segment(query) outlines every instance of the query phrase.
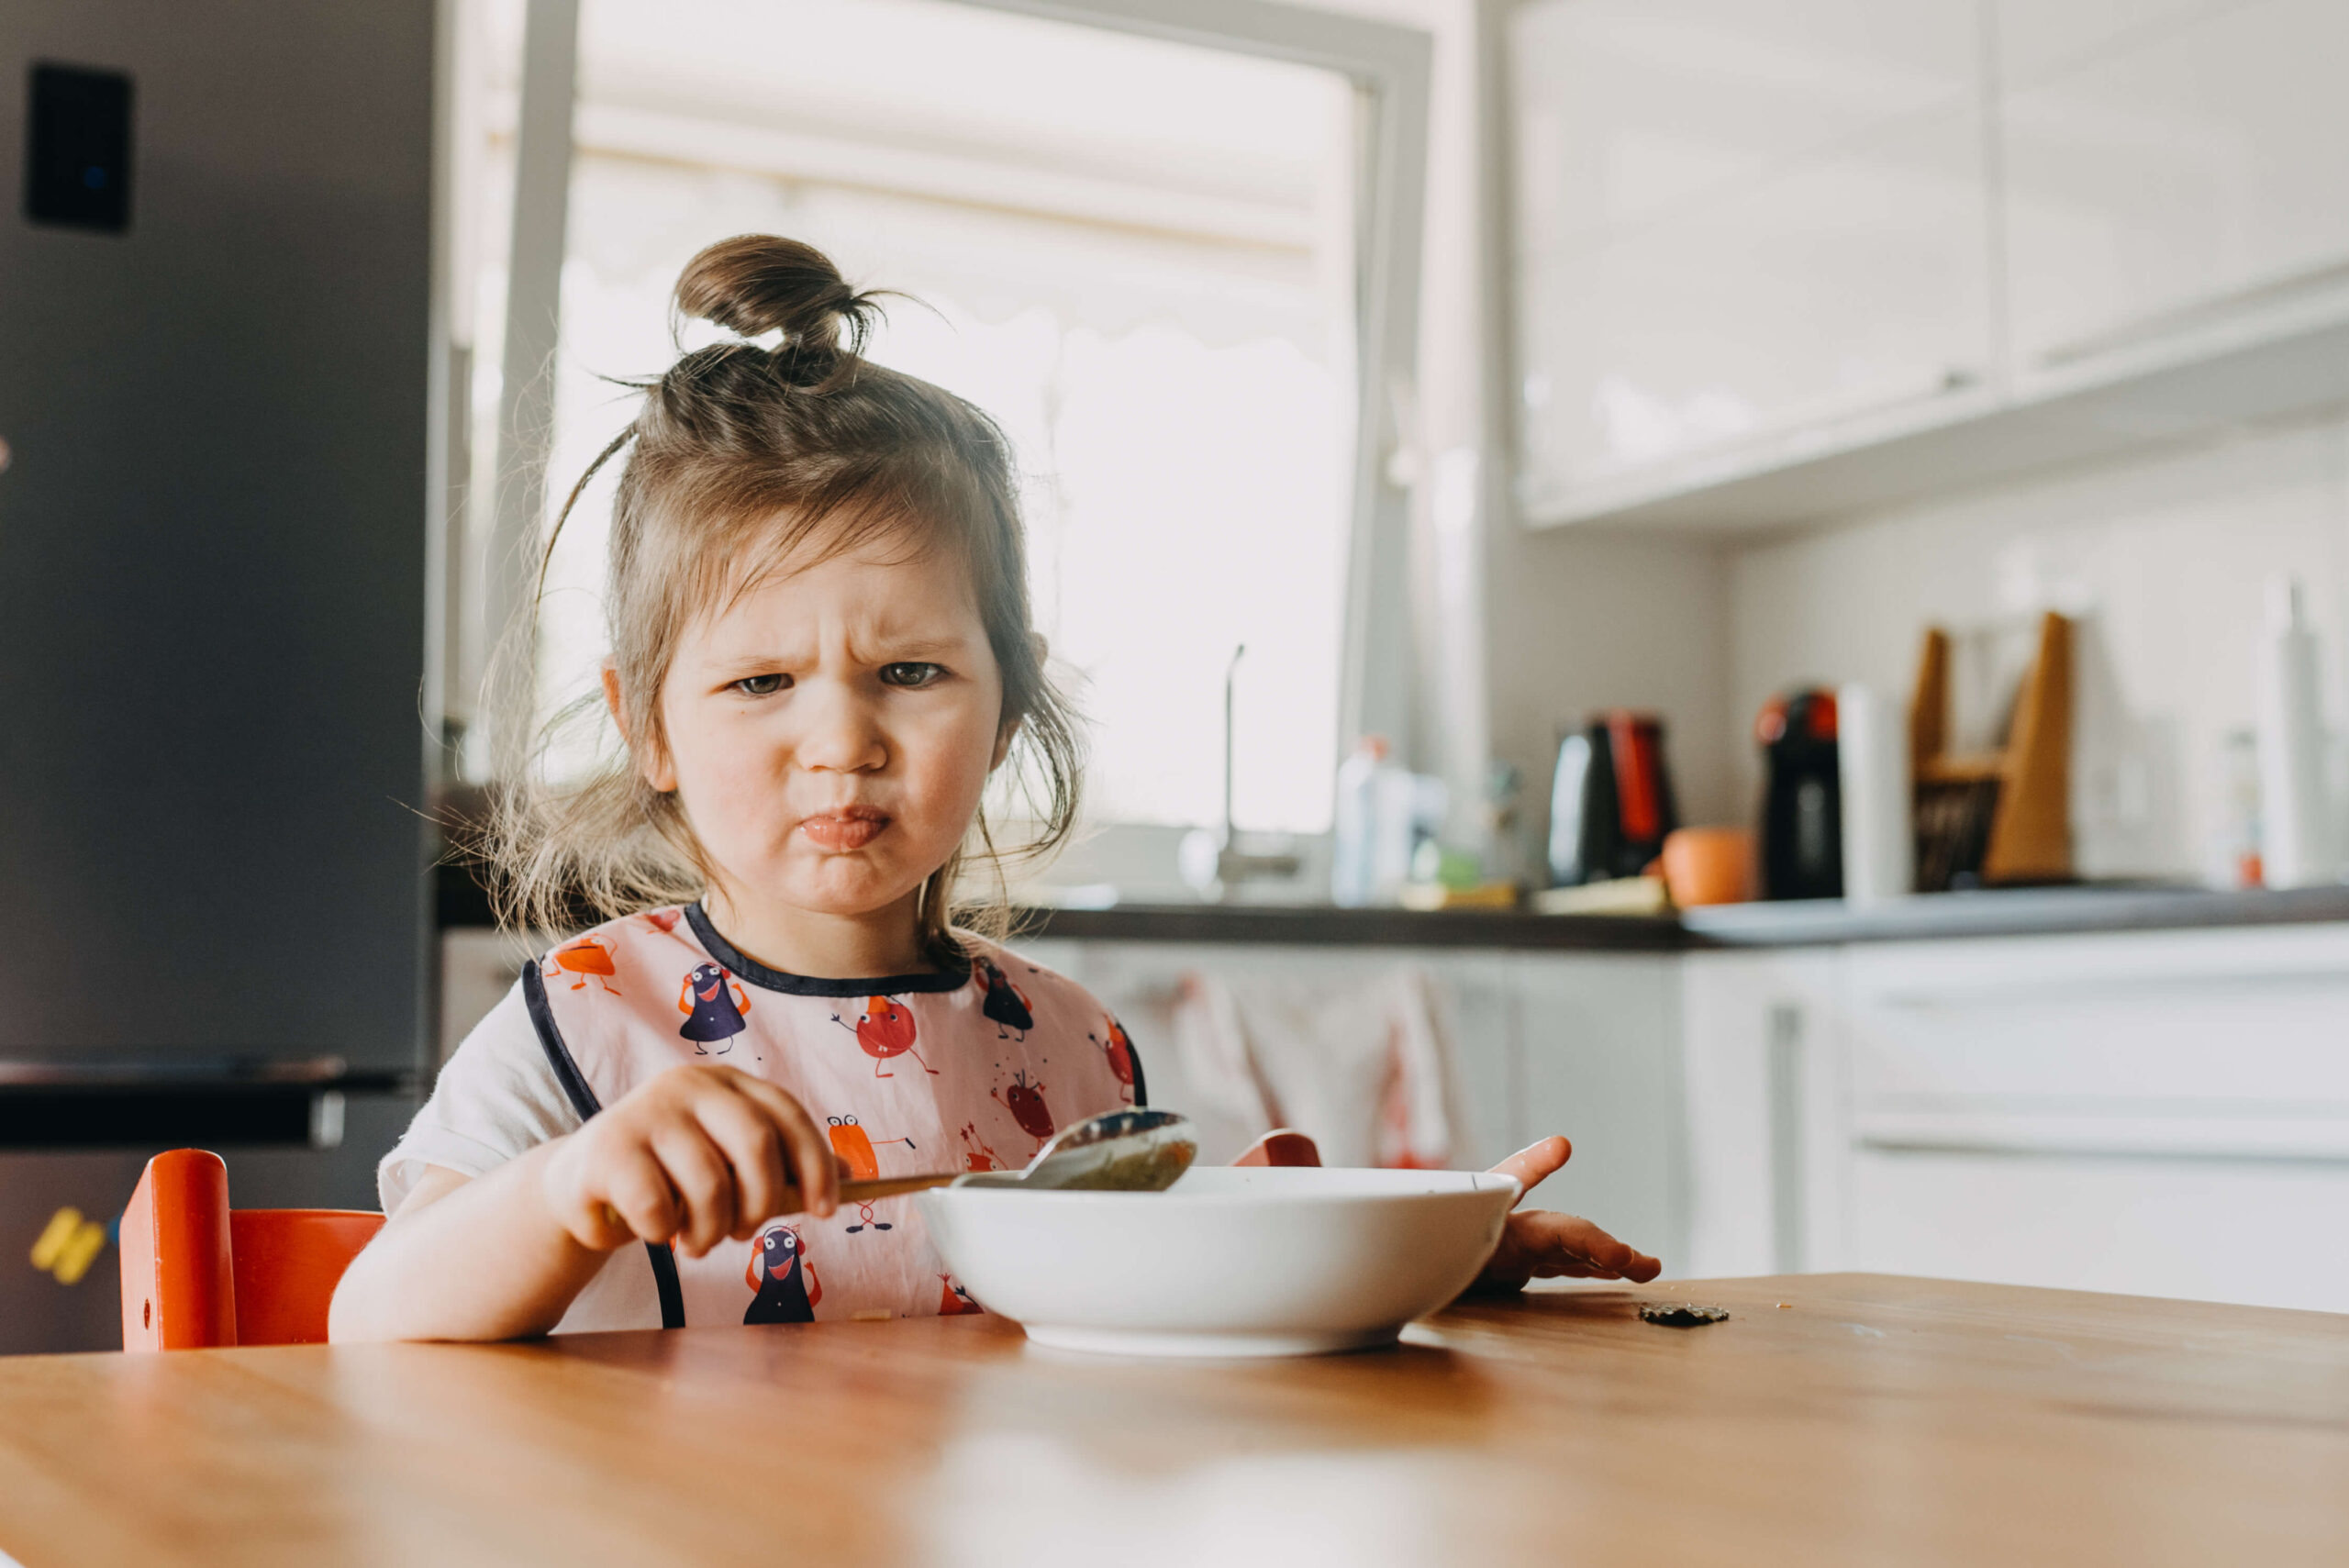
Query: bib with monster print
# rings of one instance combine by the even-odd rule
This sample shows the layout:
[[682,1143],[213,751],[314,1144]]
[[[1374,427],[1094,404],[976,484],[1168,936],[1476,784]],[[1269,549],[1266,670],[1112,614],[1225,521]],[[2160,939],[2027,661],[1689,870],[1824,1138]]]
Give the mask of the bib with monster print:
[[[1141,1100],[1140,1063],[1122,1029],[1084,989],[998,947],[973,940],[966,969],[857,981],[818,980],[774,971],[734,950],[696,903],[611,920],[553,950],[524,974],[524,991],[540,1044],[579,1116],[588,1118],[664,1070],[682,1063],[718,1062],[783,1087],[813,1116],[854,1178],[1021,1166],[1062,1125]],[[830,1219],[777,1216],[747,1243],[725,1243],[697,1261],[652,1246],[650,1286],[665,1326],[928,1315],[978,1311],[932,1249],[912,1197],[845,1205]],[[643,1267],[622,1251],[563,1320],[567,1330],[646,1318],[645,1305],[620,1300],[642,1288]]]

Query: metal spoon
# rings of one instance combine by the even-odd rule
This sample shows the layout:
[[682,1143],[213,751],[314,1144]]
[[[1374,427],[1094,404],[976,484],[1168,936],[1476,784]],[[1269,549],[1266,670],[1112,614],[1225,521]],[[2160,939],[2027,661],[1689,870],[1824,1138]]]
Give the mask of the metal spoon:
[[[840,1202],[859,1203],[949,1184],[1060,1190],[1154,1192],[1172,1186],[1195,1159],[1197,1146],[1186,1118],[1170,1111],[1133,1106],[1088,1118],[1060,1131],[1019,1172],[947,1172],[841,1183]],[[805,1204],[796,1187],[785,1190],[782,1214],[800,1213]]]
[[1179,1179],[1195,1159],[1198,1149],[1186,1118],[1170,1111],[1135,1107],[1097,1115],[1063,1129],[1041,1150],[1021,1172],[965,1173],[951,1179],[954,1185],[1070,1190],[1161,1192]]

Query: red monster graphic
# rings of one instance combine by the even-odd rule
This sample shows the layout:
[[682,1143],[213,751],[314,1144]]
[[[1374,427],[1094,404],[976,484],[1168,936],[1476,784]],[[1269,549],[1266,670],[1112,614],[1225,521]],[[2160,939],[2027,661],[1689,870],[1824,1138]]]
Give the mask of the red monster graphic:
[[940,1273],[942,1289],[938,1316],[984,1314],[984,1309],[949,1274]]
[[616,995],[620,995],[608,980],[617,973],[612,957],[614,945],[607,939],[592,934],[554,949],[548,956],[552,967],[542,972],[542,978],[554,979],[566,971],[576,976],[571,988],[583,989],[592,975],[603,990]]
[[996,1152],[978,1136],[974,1124],[966,1123],[961,1130],[961,1135],[966,1146],[965,1167],[966,1172],[988,1172],[1007,1169]]
[[1044,1100],[1045,1085],[1041,1080],[1030,1085],[1024,1072],[1015,1073],[1012,1086],[1001,1091],[991,1089],[989,1094],[1009,1110],[1021,1129],[1036,1140],[1039,1152],[1055,1131],[1053,1118]]
[[681,912],[674,909],[643,912],[637,917],[650,929],[665,935],[674,931],[681,917]]
[[[827,1117],[829,1139],[837,1156],[848,1164],[850,1180],[876,1180],[880,1176],[875,1144],[853,1115]],[[855,1202],[860,1214],[859,1223],[845,1227],[846,1233],[854,1234],[868,1229],[877,1231],[893,1229],[893,1223],[877,1220],[871,1202]],[[909,1150],[915,1149],[914,1140],[907,1137],[878,1140],[884,1143],[905,1143]]]
[[1123,1103],[1131,1105],[1134,1081],[1133,1059],[1129,1037],[1113,1016],[1106,1019],[1108,1037],[1105,1040],[1088,1033],[1086,1038],[1103,1050],[1108,1065],[1120,1085]]
[[868,996],[864,1011],[852,1027],[835,1013],[830,1020],[852,1029],[862,1049],[874,1060],[876,1078],[894,1078],[895,1073],[882,1071],[883,1061],[909,1053],[926,1073],[937,1075],[940,1070],[930,1069],[915,1048],[916,1026],[911,1009],[886,996]]

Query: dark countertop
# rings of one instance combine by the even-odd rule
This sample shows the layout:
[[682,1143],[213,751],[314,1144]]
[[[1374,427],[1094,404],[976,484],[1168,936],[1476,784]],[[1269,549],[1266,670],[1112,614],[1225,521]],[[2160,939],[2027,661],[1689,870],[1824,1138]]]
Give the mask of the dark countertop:
[[[2223,928],[2349,920],[2349,885],[2281,892],[2220,892],[2188,887],[2116,885],[1979,891],[1926,895],[1855,908],[1839,900],[1747,904],[1700,909],[1674,917],[1562,916],[1462,910],[1442,912],[1250,905],[1126,905],[1105,909],[1037,909],[1021,912],[1020,935],[1057,940],[1557,951],[1672,951],[2019,935]],[[487,925],[489,901],[463,869],[444,865],[440,877],[440,917],[444,928]]]
[[1106,908],[1021,911],[1017,928],[1019,938],[1244,944],[1360,945],[1429,948],[1678,951],[1692,945],[1687,933],[1670,917],[1615,916],[1546,916],[1523,913],[1464,910],[1417,912],[1398,908],[1193,905],[1125,905]]
[[1752,904],[1699,909],[1674,917],[1235,906],[1123,906],[1107,909],[1030,911],[1023,919],[1022,936],[1070,940],[1553,950],[1669,951],[2019,935],[2203,929],[2349,920],[2349,885],[2275,893],[2240,893],[2160,886],[2083,887],[1996,890],[1927,895],[1855,908],[1838,899]]

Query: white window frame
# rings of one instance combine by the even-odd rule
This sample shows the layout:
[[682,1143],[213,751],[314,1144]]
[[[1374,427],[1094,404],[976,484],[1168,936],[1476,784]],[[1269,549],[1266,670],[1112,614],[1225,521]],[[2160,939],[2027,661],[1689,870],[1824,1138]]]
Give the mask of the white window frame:
[[[1341,73],[1354,84],[1364,125],[1355,200],[1358,400],[1338,728],[1341,755],[1364,733],[1394,736],[1410,756],[1412,718],[1408,588],[1409,495],[1389,476],[1402,435],[1397,420],[1416,374],[1431,38],[1419,29],[1258,0],[957,0],[965,4],[1303,64]],[[493,637],[511,622],[532,591],[536,547],[543,526],[573,139],[570,116],[576,87],[579,0],[528,0],[522,57],[497,470],[501,480],[489,537],[482,614]],[[477,689],[481,670],[451,670],[465,692]]]

